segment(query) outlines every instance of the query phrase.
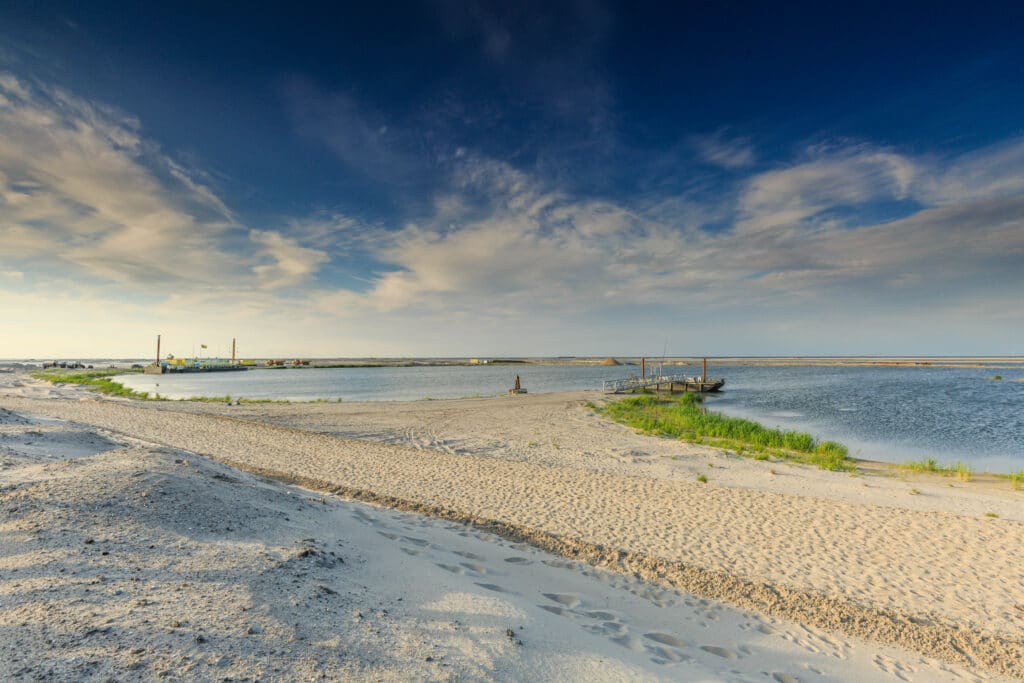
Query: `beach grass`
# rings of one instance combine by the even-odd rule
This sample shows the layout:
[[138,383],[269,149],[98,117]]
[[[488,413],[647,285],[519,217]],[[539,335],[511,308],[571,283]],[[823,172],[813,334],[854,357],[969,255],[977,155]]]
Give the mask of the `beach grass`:
[[1024,470],[1012,472],[1006,475],[1010,483],[1013,490],[1021,490],[1024,486]]
[[[111,376],[143,372],[141,369],[117,368],[69,372],[56,370],[44,370],[32,373],[32,377],[55,383],[77,384],[101,394],[142,400],[169,400],[158,393],[140,392],[126,387],[122,384],[111,380]],[[234,399],[229,395],[224,396],[195,396],[180,400],[210,403],[229,403]],[[281,399],[240,398],[236,400],[240,403],[291,403],[291,400]],[[328,402],[328,399],[319,399],[314,402]]]
[[954,476],[963,481],[970,481],[973,473],[970,467],[964,463],[958,462],[952,464],[946,465],[939,464],[934,458],[925,458],[927,459],[916,461],[908,461],[901,464],[898,467],[903,470],[918,473],[932,473],[944,476]]
[[67,372],[59,370],[47,370],[31,373],[32,377],[45,380],[54,383],[62,383],[82,385],[93,391],[107,395],[144,400],[159,400],[159,396],[152,398],[148,392],[139,392],[128,388],[120,383],[111,380],[110,376],[142,372],[138,369],[123,368],[119,369],[109,369],[88,370],[76,372]]
[[822,469],[841,471],[851,471],[856,467],[845,446],[833,441],[818,441],[808,433],[770,428],[750,420],[726,416],[705,410],[701,396],[697,394],[685,394],[678,398],[662,399],[652,396],[635,396],[611,403],[601,409],[601,413],[614,420],[630,426],[644,433],[674,437],[685,441],[734,450],[738,455],[763,460],[771,457],[814,465]]

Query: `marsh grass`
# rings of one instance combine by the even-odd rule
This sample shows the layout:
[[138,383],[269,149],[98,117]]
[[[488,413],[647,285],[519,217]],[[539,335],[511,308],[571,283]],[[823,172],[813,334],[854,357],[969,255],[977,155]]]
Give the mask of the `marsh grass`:
[[63,383],[80,385],[101,394],[144,400],[160,400],[158,394],[155,398],[151,398],[148,392],[140,392],[127,388],[119,382],[112,381],[110,377],[115,375],[142,372],[138,369],[102,369],[98,370],[88,370],[80,372],[64,372],[47,370],[31,373],[32,377],[45,380],[54,383]]
[[645,433],[675,437],[685,441],[730,449],[743,456],[762,460],[771,457],[814,465],[822,469],[848,471],[855,468],[846,447],[834,441],[819,442],[807,433],[769,428],[752,421],[705,411],[699,394],[684,394],[680,398],[664,400],[651,396],[635,396],[611,403],[600,410],[602,414]]
[[972,471],[970,467],[964,463],[958,462],[948,465],[940,465],[933,457],[918,461],[910,461],[900,464],[898,467],[903,470],[919,473],[933,473],[945,476],[954,476],[963,481],[970,481],[972,477]]
[[[111,380],[110,376],[143,372],[138,369],[102,369],[77,372],[58,372],[47,370],[31,373],[32,377],[55,383],[75,384],[87,387],[89,390],[106,395],[123,397],[139,400],[162,401],[171,400],[157,393],[141,392],[130,389],[119,383]],[[234,399],[229,395],[223,396],[197,396],[178,400],[209,403],[229,403]],[[237,399],[239,403],[292,403],[288,400],[274,399],[243,399]],[[314,402],[327,402],[327,399],[320,399]]]
[[1021,490],[1024,486],[1024,470],[1010,473],[1005,477],[1008,479],[1013,490]]

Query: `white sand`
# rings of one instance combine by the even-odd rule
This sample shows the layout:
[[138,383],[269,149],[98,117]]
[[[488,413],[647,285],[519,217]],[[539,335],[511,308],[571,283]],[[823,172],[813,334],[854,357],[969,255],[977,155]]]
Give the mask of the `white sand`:
[[[418,404],[212,406],[101,401],[80,392],[48,389],[21,378],[0,388],[0,407],[15,410],[0,427],[0,497],[5,543],[0,554],[1,677],[151,677],[162,672],[201,677],[230,676],[543,679],[615,678],[833,680],[985,678],[985,669],[1019,674],[1019,663],[984,660],[1020,640],[1022,594],[1019,522],[980,516],[1000,504],[1014,513],[1019,494],[915,482],[922,495],[893,497],[906,483],[872,478],[868,488],[859,479],[777,464],[771,465],[709,455],[711,451],[636,435],[591,415],[576,397],[557,396]],[[532,531],[585,550],[599,545],[633,552],[610,570],[626,569],[639,556],[654,558],[641,573],[688,580],[677,564],[723,574],[707,588],[734,599],[735,579],[767,582],[782,591],[776,614],[801,603],[826,612],[808,616],[827,623],[835,606],[883,609],[964,629],[966,646],[986,667],[962,666],[964,658],[926,638],[911,646],[959,665],[850,636],[848,624],[836,623],[838,633],[761,615],[565,560],[450,522],[321,497],[226,469],[195,454],[418,504]],[[374,435],[376,444],[178,410],[277,422],[325,432]],[[80,423],[16,424],[39,414]],[[986,649],[978,634],[994,636],[1001,647]],[[712,485],[694,483],[693,471],[706,472]],[[858,489],[884,500],[855,502]],[[420,450],[394,445],[384,442],[418,443]]]

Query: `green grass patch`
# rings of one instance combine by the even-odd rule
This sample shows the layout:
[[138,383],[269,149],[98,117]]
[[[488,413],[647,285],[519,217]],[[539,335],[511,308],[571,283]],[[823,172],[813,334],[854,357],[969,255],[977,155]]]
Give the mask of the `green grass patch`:
[[919,473],[932,473],[944,476],[954,476],[963,481],[970,481],[972,477],[972,470],[968,465],[958,462],[953,464],[945,465],[939,464],[933,457],[918,461],[910,461],[900,464],[898,467],[903,470]]
[[746,457],[765,459],[771,457],[815,465],[824,470],[849,471],[855,468],[846,447],[834,441],[819,441],[807,433],[769,428],[750,420],[726,416],[705,410],[700,394],[683,394],[680,398],[664,400],[651,396],[635,396],[608,404],[600,412],[612,419],[649,434],[668,436],[695,443],[730,449]]
[[1024,470],[1020,471],[1014,472],[1005,475],[1009,481],[1013,490],[1021,490],[1024,486]]
[[[90,370],[72,372],[47,370],[31,373],[32,377],[55,383],[77,384],[101,394],[143,400],[169,400],[158,393],[139,392],[128,388],[120,383],[110,380],[111,376],[143,372],[141,369],[112,369]],[[211,403],[230,403],[233,397],[228,396],[196,396],[181,400]],[[238,399],[238,403],[292,403],[288,400],[268,399],[244,399]]]
[[119,382],[112,381],[110,377],[117,375],[142,372],[138,369],[112,369],[89,370],[74,372],[47,370],[31,373],[32,377],[45,380],[54,383],[63,383],[81,385],[86,387],[90,390],[102,394],[144,400],[159,400],[159,395],[152,399],[148,392],[140,392],[127,388]]

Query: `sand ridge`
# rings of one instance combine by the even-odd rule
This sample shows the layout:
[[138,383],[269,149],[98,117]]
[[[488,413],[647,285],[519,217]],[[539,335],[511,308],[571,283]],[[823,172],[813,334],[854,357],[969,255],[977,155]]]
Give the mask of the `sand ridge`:
[[[185,414],[98,401],[46,402],[5,399],[5,405],[83,422],[222,459],[245,469],[262,470],[352,491],[364,491],[431,509],[456,511],[465,517],[539,531],[551,537],[578,541],[586,547],[620,549],[636,557],[784,588],[802,595],[822,595],[878,615],[896,614],[896,632],[867,628],[869,636],[904,643],[923,651],[1019,675],[1019,641],[1024,585],[1013,557],[1024,536],[1019,523],[856,504],[760,491],[739,490],[687,482],[623,476],[583,470],[370,443],[218,417]],[[921,621],[945,635],[922,636],[908,625]],[[842,631],[862,629],[855,621],[835,624]]]
[[[734,608],[544,552],[531,545],[459,523],[314,494],[240,472],[196,454],[120,437],[81,425],[0,411],[0,450],[0,536],[0,678],[73,680],[232,679],[457,680],[763,680],[865,680],[878,678],[976,680],[988,678],[936,660]],[[18,438],[17,429],[35,433],[31,445]]]

